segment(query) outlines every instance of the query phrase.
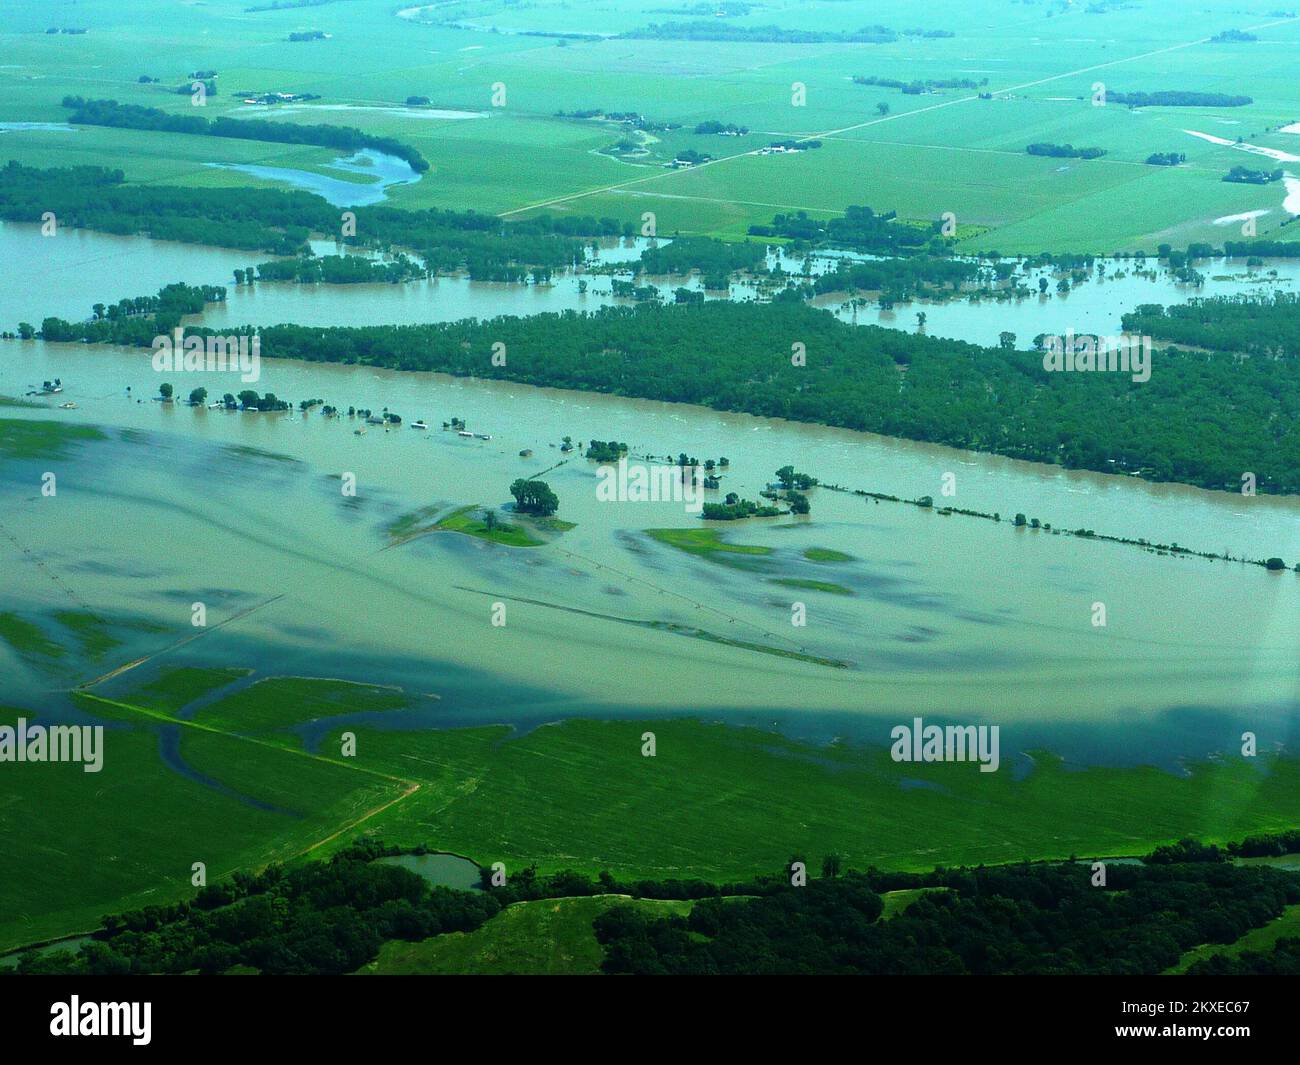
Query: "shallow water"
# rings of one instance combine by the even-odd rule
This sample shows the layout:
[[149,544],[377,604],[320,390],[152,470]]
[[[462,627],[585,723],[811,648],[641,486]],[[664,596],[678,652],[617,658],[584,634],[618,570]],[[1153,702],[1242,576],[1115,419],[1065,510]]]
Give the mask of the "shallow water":
[[[828,481],[908,496],[934,494],[944,471],[957,473],[958,505],[1204,547],[1300,557],[1300,500],[1241,497],[1057,469],[841,431],[661,404],[411,373],[267,361],[259,389],[393,410],[436,426],[454,413],[491,442],[405,428],[355,437],[349,419],[212,411],[127,399],[126,381],[142,395],[157,385],[145,353],[86,346],[7,343],[0,352],[0,393],[58,371],[78,409],[52,416],[146,432],[86,447],[60,463],[57,501],[36,494],[42,462],[8,463],[0,470],[9,532],[92,607],[186,626],[192,601],[205,600],[214,620],[282,592],[285,598],[105,686],[106,695],[138,683],[163,664],[219,663],[287,673],[395,683],[440,699],[413,711],[384,715],[380,728],[507,722],[527,726],[574,715],[624,717],[681,712],[768,725],[819,738],[844,733],[883,743],[893,722],[913,716],[1002,723],[1004,752],[1048,745],[1082,761],[1166,761],[1225,749],[1248,723],[1268,748],[1288,741],[1300,697],[1300,579],[1238,564],[1172,558],[814,489],[812,519],[757,520],[721,527],[732,540],[772,547],[771,572],[751,572],[688,556],[644,536],[645,527],[699,525],[678,503],[598,502],[595,465],[575,456],[546,475],[574,528],[548,547],[515,550],[444,532],[387,549],[386,525],[422,505],[505,504],[509,482],[560,463],[560,437],[625,439],[640,453],[730,457],[723,489],[752,497],[787,461]],[[18,706],[44,699],[53,681],[82,680],[173,642],[174,635],[133,636],[104,663],[68,662],[65,680],[0,652]],[[4,543],[11,609],[35,614],[65,605],[63,591]],[[851,662],[841,670],[617,621],[683,624],[727,638]],[[854,591],[847,597],[771,584],[768,576],[833,581]],[[198,382],[217,393],[230,386],[212,375],[170,375],[179,395]],[[854,562],[818,565],[801,557],[813,545],[847,552]],[[294,463],[229,450],[231,445],[293,456]],[[1090,614],[1096,601],[1107,604],[1108,626],[1094,629]],[[357,497],[343,497],[338,475],[356,474]],[[507,603],[506,628],[489,624],[495,602]],[[807,627],[792,627],[792,603],[806,603]]]
[[450,853],[432,853],[420,855],[407,854],[378,858],[377,863],[395,865],[417,873],[432,885],[464,890],[482,890],[479,867],[472,861]]
[[262,178],[286,183],[296,188],[317,194],[333,205],[343,207],[369,206],[387,200],[387,190],[394,185],[417,183],[423,176],[403,160],[371,149],[364,149],[351,156],[336,158],[327,169],[369,176],[371,181],[357,182],[305,170],[256,164],[209,163],[205,166],[234,170]]
[[[43,264],[41,270],[13,270],[0,286],[0,329],[14,329],[21,319],[37,325],[48,314],[75,320],[89,317],[93,303],[155,293],[165,284],[176,281],[227,285],[227,300],[192,320],[216,329],[290,322],[306,325],[406,324],[577,310],[588,311],[611,305],[632,305],[632,300],[613,296],[610,276],[592,271],[592,266],[628,265],[618,277],[632,279],[632,268],[650,241],[643,239],[599,241],[584,269],[557,271],[549,284],[475,282],[464,276],[447,276],[396,284],[318,285],[260,282],[252,286],[233,286],[233,271],[267,260],[267,255],[61,228],[54,237],[42,237],[39,225],[0,224],[0,261]],[[814,302],[844,320],[996,346],[1004,330],[1016,334],[1018,346],[1028,348],[1038,333],[1115,335],[1122,331],[1121,315],[1145,303],[1173,304],[1208,296],[1298,291],[1300,260],[1270,260],[1262,267],[1248,269],[1243,260],[1216,259],[1197,264],[1206,281],[1200,288],[1180,283],[1153,262],[1140,272],[1132,261],[1107,259],[1091,272],[1091,280],[1062,295],[1055,292],[1056,274],[1044,269],[1019,274],[1035,292],[1018,300],[960,299],[941,303],[921,300],[884,310],[868,299],[855,306],[844,294],[827,295]],[[772,254],[768,261],[794,275],[829,270],[838,256],[789,257]],[[674,288],[702,291],[700,276],[643,278],[671,301]],[[706,298],[757,299],[764,293],[755,282],[735,280],[727,292],[705,292]],[[317,255],[341,254],[350,250],[325,239],[311,242]],[[1037,294],[1038,277],[1050,279],[1049,295]],[[916,319],[922,311],[927,319],[923,329]]]
[[[242,414],[151,402],[160,382],[146,350],[11,341],[0,343],[0,394],[19,395],[57,375],[77,409],[4,412],[114,427],[111,440],[78,448],[69,458],[0,465],[4,518],[5,607],[33,617],[66,607],[70,593],[100,612],[168,625],[168,634],[126,631],[110,657],[40,666],[0,648],[8,703],[48,706],[50,691],[167,647],[199,599],[220,619],[281,593],[284,598],[104,686],[122,692],[168,664],[213,664],[399,684],[439,700],[383,719],[390,729],[505,721],[525,727],[567,716],[629,717],[681,712],[780,727],[793,734],[886,741],[890,722],[923,715],[1004,723],[1004,755],[1046,745],[1084,761],[1162,761],[1228,749],[1244,723],[1259,730],[1263,750],[1289,742],[1300,696],[1300,579],[1230,562],[1177,558],[814,489],[812,518],[760,520],[717,526],[728,538],[773,549],[761,572],[692,557],[646,537],[645,528],[701,524],[678,503],[598,502],[595,464],[558,450],[562,437],[627,440],[636,454],[731,458],[722,489],[753,498],[787,462],[830,483],[907,497],[940,496],[944,473],[956,475],[956,506],[1233,554],[1300,559],[1300,499],[1231,495],[1044,466],[839,430],[645,401],[360,367],[265,360],[258,390],[394,412],[435,427],[353,434],[354,422],[311,414]],[[0,320],[86,315],[90,302],[153,291],[166,281],[219,282],[260,256],[67,231],[43,239],[35,226],[3,226],[0,248],[42,268],[8,272],[0,289]],[[238,289],[203,322],[417,321],[557,309],[565,300],[599,302],[605,278],[591,273],[588,294],[577,293],[577,273],[548,286],[485,285],[454,277],[402,286],[257,286]],[[422,506],[505,505],[511,480],[544,472],[575,528],[545,548],[511,549],[444,532],[389,548],[386,526]],[[1059,323],[1062,308],[1157,301],[1170,282],[1130,278],[1089,283],[1063,299],[929,308],[934,328],[995,310]],[[846,661],[846,670],[649,627],[672,624],[784,652]],[[178,396],[201,384],[213,397],[242,388],[235,375],[168,373]],[[609,242],[598,254],[606,263],[637,257],[644,242]],[[821,565],[801,557],[809,546],[845,551],[853,562]],[[454,415],[493,440],[464,440],[437,427]],[[787,587],[769,578],[836,582],[853,595]],[[58,468],[58,499],[39,496],[40,473]],[[495,602],[507,603],[507,627],[488,623]],[[357,497],[340,494],[341,473],[356,475]],[[1109,612],[1104,629],[1090,623],[1095,602]],[[795,602],[806,605],[807,626],[791,625]],[[303,734],[310,747],[330,723],[318,722]]]

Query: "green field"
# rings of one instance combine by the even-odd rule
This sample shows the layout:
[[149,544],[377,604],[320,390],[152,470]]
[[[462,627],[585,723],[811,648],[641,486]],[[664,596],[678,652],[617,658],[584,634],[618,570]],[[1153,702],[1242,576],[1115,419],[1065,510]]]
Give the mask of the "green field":
[[[520,214],[540,210],[613,216],[633,222],[654,211],[659,232],[743,236],[748,226],[794,208],[828,216],[858,202],[920,221],[955,213],[969,249],[1011,252],[1128,249],[1224,238],[1215,217],[1264,208],[1258,235],[1268,238],[1283,220],[1281,188],[1225,184],[1222,174],[1257,157],[1191,136],[1187,129],[1291,152],[1299,139],[1275,131],[1297,117],[1292,53],[1300,39],[1300,21],[1215,0],[1168,20],[1147,5],[1075,5],[1067,12],[1049,1],[939,0],[920,13],[902,0],[871,5],[871,19],[901,30],[915,26],[952,31],[947,39],[904,37],[886,44],[650,40],[566,40],[512,31],[625,33],[665,18],[657,1],[516,4],[486,0],[408,19],[383,0],[357,0],[297,10],[248,12],[246,0],[158,8],[138,0],[18,1],[6,10],[0,78],[0,122],[62,122],[61,96],[73,93],[185,112],[191,100],[174,92],[195,68],[217,69],[218,95],[207,100],[205,115],[275,112],[284,121],[346,123],[413,144],[433,165],[423,181],[393,190],[393,203]],[[75,132],[13,129],[0,134],[0,155],[44,166],[113,161],[131,180],[207,186],[266,182],[205,163],[257,163],[323,172],[335,153],[313,147],[84,127]],[[855,30],[865,17],[857,5],[811,0],[798,6],[757,7],[727,24],[827,31]],[[1250,95],[1254,102],[1241,108],[1091,106],[1097,82],[1113,92],[1179,90]],[[557,117],[557,111],[633,111],[683,128],[647,134],[646,155],[629,161],[604,154],[624,133],[614,121]],[[978,85],[914,95],[852,82],[855,75],[904,80],[962,78]],[[1104,158],[1082,161],[1027,156],[1023,148],[1034,140],[1104,147]],[[322,98],[294,111],[244,105],[239,91],[313,92]],[[775,138],[819,136],[824,147],[792,157],[749,154]],[[666,170],[662,164],[688,146],[715,157],[696,169]],[[692,127],[706,119],[748,127],[745,137],[697,136]],[[1182,151],[1188,160],[1176,169],[1145,165],[1147,154]],[[1229,28],[1252,29],[1254,43],[1214,43],[1207,38]],[[290,43],[287,33],[308,24],[332,35],[329,40]],[[87,27],[84,35],[45,34],[49,24]],[[412,94],[431,99],[424,113],[404,107]],[[506,87],[503,107],[492,103],[496,85]],[[795,82],[806,89],[801,106],[792,101]],[[438,117],[439,108],[475,117]]]
[[[188,895],[191,862],[205,861],[209,879],[308,853],[326,854],[364,831],[405,847],[420,844],[469,856],[478,863],[642,877],[740,878],[783,867],[795,853],[814,863],[835,852],[848,868],[927,870],[938,864],[998,863],[1033,858],[1137,854],[1189,834],[1218,842],[1292,825],[1300,762],[1273,758],[1254,769],[1239,761],[1196,764],[1183,776],[1152,768],[1069,768],[1046,752],[1036,752],[1034,770],[1018,781],[1011,773],[980,774],[974,765],[894,763],[882,748],[803,744],[767,731],[691,720],[567,721],[517,735],[507,726],[411,731],[369,727],[357,714],[388,713],[419,702],[392,689],[305,678],[270,678],[207,703],[192,722],[177,719],[181,698],[224,688],[232,672],[190,670],[138,685],[139,694],[78,696],[78,706],[108,723],[103,771],[93,775],[67,765],[32,766],[5,775],[0,807],[20,821],[41,818],[42,832],[18,835],[0,859],[8,916],[0,925],[0,947],[93,928],[101,914]],[[295,728],[345,714],[349,724],[329,727],[316,752],[304,750]],[[176,771],[159,758],[159,738],[167,728],[178,730],[177,749],[192,777]],[[340,756],[342,731],[357,734],[355,756]],[[657,756],[640,755],[645,731],[657,734]],[[41,878],[18,875],[37,866]]]
[[710,528],[654,528],[645,530],[646,534],[655,541],[707,560],[724,564],[753,568],[761,560],[772,553],[772,548],[760,545],[734,543],[726,540],[718,530]]
[[1206,944],[1187,952],[1166,974],[1177,975],[1182,974],[1196,962],[1215,955],[1238,956],[1249,951],[1268,954],[1279,939],[1300,937],[1300,905],[1288,906],[1282,915],[1263,927],[1252,929],[1230,944]]
[[[96,928],[104,914],[191,896],[192,863],[204,862],[209,881],[305,853],[339,828],[401,793],[402,784],[216,733],[188,729],[182,746],[189,763],[219,775],[220,787],[185,778],[160,761],[158,731],[139,714],[122,714],[105,728],[103,769],[87,774],[79,764],[11,765],[0,780],[0,808],[9,822],[40,827],[14,835],[0,854],[0,880],[5,886],[0,949]],[[11,725],[19,713],[8,711],[2,721]]]
[[836,583],[824,581],[800,578],[770,578],[771,582],[789,587],[807,590],[811,590],[846,596],[854,594],[852,590]]
[[512,904],[473,933],[451,933],[418,942],[390,941],[384,945],[377,959],[359,971],[366,975],[598,975],[604,953],[593,932],[592,923],[596,917],[615,905],[632,905],[655,917],[690,913],[691,902],[633,899],[618,894],[583,898],[548,899]]
[[540,546],[544,541],[530,534],[526,527],[501,522],[490,529],[482,516],[482,508],[472,505],[460,508],[438,521],[435,528],[445,531],[456,532],[508,546],[519,547]]
[[[59,421],[0,419],[0,457],[13,460],[42,458],[55,459],[66,457],[81,442],[104,439],[103,433],[94,427],[71,425]],[[40,487],[39,478],[34,481],[34,487]]]

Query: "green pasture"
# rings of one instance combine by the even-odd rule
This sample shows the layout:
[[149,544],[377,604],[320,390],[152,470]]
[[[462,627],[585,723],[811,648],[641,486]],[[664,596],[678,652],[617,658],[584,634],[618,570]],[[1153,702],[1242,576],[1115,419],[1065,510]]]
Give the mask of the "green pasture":
[[[1300,137],[1274,132],[1300,115],[1294,89],[1294,50],[1300,42],[1300,21],[1246,13],[1220,0],[1165,18],[1145,4],[1059,11],[1053,4],[942,0],[919,11],[899,0],[872,6],[869,20],[859,7],[825,0],[754,8],[726,24],[826,31],[856,30],[864,22],[952,31],[950,39],[902,38],[887,44],[604,39],[564,41],[525,33],[623,32],[670,19],[657,0],[597,4],[470,2],[407,19],[383,0],[347,0],[305,9],[247,12],[245,0],[158,8],[138,0],[48,4],[19,0],[1,28],[0,121],[63,121],[62,95],[106,96],[186,114],[190,97],[172,92],[196,67],[218,70],[218,91],[203,113],[257,112],[283,121],[344,123],[414,144],[432,164],[422,181],[391,192],[397,206],[592,213],[636,221],[653,210],[661,233],[704,233],[736,238],[781,210],[830,215],[858,202],[920,220],[950,212],[981,231],[964,248],[1008,252],[1116,250],[1236,236],[1211,224],[1216,217],[1269,207],[1258,234],[1267,238],[1282,222],[1282,188],[1224,184],[1220,178],[1233,164],[1264,165],[1268,160],[1192,137],[1186,128],[1300,154]],[[334,157],[325,149],[109,129],[10,131],[0,134],[0,156],[42,166],[111,162],[134,180],[209,186],[266,182],[204,163],[249,163],[320,170]],[[1256,102],[1244,108],[1094,108],[1090,98],[1098,82],[1115,92],[1173,89],[1249,94]],[[611,123],[556,118],[556,112],[592,109],[635,112],[685,128],[652,135],[648,159],[626,161],[601,153],[622,134]],[[318,105],[349,110],[247,108],[235,93],[240,90],[315,92]],[[854,77],[973,80],[978,86],[915,95],[852,82]],[[1033,141],[1104,147],[1109,155],[1089,161],[1028,157],[1023,148]],[[823,148],[789,158],[744,155],[776,137],[821,136]],[[456,120],[400,113],[411,95],[427,96],[434,108],[472,111],[481,117]],[[687,146],[723,159],[698,170],[667,171],[661,162]],[[709,119],[750,127],[745,139],[693,135],[694,124]],[[1142,162],[1161,150],[1186,152],[1188,163],[1172,171]],[[1218,31],[1250,27],[1259,40],[1243,44],[1207,42]],[[307,27],[332,34],[328,40],[293,44],[287,34]],[[85,35],[46,34],[49,25],[87,26]],[[493,107],[493,86],[505,86],[505,106]],[[801,107],[792,98],[796,81],[805,89]]]

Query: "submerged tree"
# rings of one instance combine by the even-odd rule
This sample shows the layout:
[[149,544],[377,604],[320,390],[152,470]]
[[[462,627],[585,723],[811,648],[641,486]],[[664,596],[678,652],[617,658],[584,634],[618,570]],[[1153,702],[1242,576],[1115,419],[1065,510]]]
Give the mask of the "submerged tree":
[[521,512],[547,516],[553,514],[558,508],[559,500],[546,482],[539,480],[527,480],[520,478],[511,483],[510,491],[516,502],[516,509]]

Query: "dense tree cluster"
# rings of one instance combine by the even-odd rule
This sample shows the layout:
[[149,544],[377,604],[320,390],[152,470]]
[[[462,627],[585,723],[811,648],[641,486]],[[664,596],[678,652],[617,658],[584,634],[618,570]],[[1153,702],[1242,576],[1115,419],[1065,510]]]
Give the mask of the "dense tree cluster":
[[182,283],[174,283],[163,287],[157,296],[126,298],[114,304],[95,304],[91,320],[72,322],[56,317],[47,317],[42,321],[41,335],[44,340],[59,341],[108,342],[130,346],[149,346],[158,335],[169,333],[179,325],[183,317],[201,312],[208,303],[225,301],[226,289],[220,286],[192,286]]
[[[1274,293],[1196,298],[1183,305],[1141,305],[1122,317],[1123,328],[1127,333],[1150,336],[1158,340],[1217,350],[1280,357],[1293,362],[1300,357],[1300,294],[1279,291]],[[1300,416],[1300,402],[1293,393],[1280,397],[1281,402],[1292,405],[1287,412],[1292,417]]]
[[628,445],[623,442],[591,440],[585,453],[586,458],[604,463],[615,463],[628,452]]
[[1258,240],[1248,241],[1225,241],[1223,253],[1231,257],[1274,257],[1289,258],[1300,257],[1300,241]]
[[925,227],[912,226],[896,223],[896,212],[876,213],[871,207],[850,205],[842,216],[829,219],[813,218],[802,210],[791,215],[777,214],[770,225],[754,225],[749,228],[750,235],[783,237],[789,240],[811,244],[831,243],[863,252],[898,255],[918,252],[932,246],[940,235],[940,223],[935,222]]
[[407,256],[399,255],[390,261],[374,261],[358,255],[338,256],[308,256],[264,262],[256,267],[258,279],[266,281],[291,281],[303,283],[325,283],[338,284],[383,282],[396,283],[425,276],[425,269]]
[[706,237],[675,237],[672,242],[645,249],[641,255],[640,270],[651,275],[680,275],[699,270],[705,276],[725,278],[738,271],[750,271],[764,263],[767,249],[763,242],[728,242]]
[[1250,105],[1254,100],[1249,96],[1218,93],[1174,90],[1151,92],[1134,92],[1126,93],[1107,91],[1106,102],[1134,107],[1167,106],[1203,107],[1209,108],[1224,107],[1237,107]]
[[1197,962],[1188,969],[1188,975],[1199,976],[1276,975],[1300,975],[1300,938],[1287,937],[1277,940],[1271,953],[1256,951],[1246,951],[1236,956],[1217,954]]
[[500,910],[499,900],[487,894],[432,887],[421,877],[398,866],[371,862],[365,848],[356,848],[327,862],[314,862],[287,869],[275,865],[255,877],[237,872],[230,881],[200,889],[194,900],[105,918],[105,931],[78,954],[27,955],[17,969],[22,973],[117,974],[223,972],[236,965],[250,966],[269,974],[341,974],[351,972],[375,957],[381,944],[389,939],[418,940],[451,931],[472,931]]
[[694,129],[695,133],[701,135],[733,135],[738,136],[748,134],[749,128],[731,123],[724,123],[717,120],[709,120],[697,124]]
[[553,515],[558,508],[559,499],[546,482],[539,480],[530,480],[521,478],[515,480],[510,487],[510,493],[516,499],[515,509],[520,512],[542,516]]
[[[855,873],[825,877],[754,899],[701,901],[687,917],[656,918],[629,907],[615,907],[595,920],[598,939],[607,946],[606,972],[648,974],[1155,974],[1175,964],[1186,950],[1207,943],[1229,943],[1281,914],[1284,906],[1300,901],[1300,881],[1276,870],[1193,864],[1152,868],[1111,864],[1104,887],[1092,886],[1090,866],[1081,863],[980,868],[913,877]],[[880,890],[918,886],[943,887],[920,897],[902,913],[882,922]]]
[[[1094,886],[1092,867],[1078,861],[935,870],[929,873],[845,872],[834,853],[821,861],[822,877],[792,887],[790,867],[737,882],[717,883],[696,879],[623,880],[605,870],[595,877],[569,870],[540,875],[534,865],[515,872],[502,884],[494,884],[492,870],[482,869],[482,892],[434,888],[413,872],[374,859],[404,852],[379,840],[363,838],[330,859],[234,876],[199,890],[192,900],[103,918],[104,927],[79,954],[29,952],[18,962],[17,973],[74,974],[219,973],[240,965],[271,974],[347,973],[374,959],[385,940],[415,940],[476,929],[508,904],[544,899],[609,895],[695,901],[689,917],[654,918],[643,910],[615,906],[593,922],[597,938],[607,948],[606,971],[615,973],[1134,974],[1162,972],[1194,946],[1233,943],[1250,929],[1263,927],[1300,899],[1300,879],[1279,870],[1199,860],[1144,865],[1108,864],[1106,885]],[[1273,953],[1209,958],[1191,972],[1296,972],[1297,941],[1283,939]],[[882,921],[882,892],[932,888],[895,916]],[[1195,840],[1179,844],[1188,855],[1207,853]],[[1298,831],[1258,839],[1300,841]]]
[[1027,154],[1057,158],[1071,158],[1092,159],[1106,155],[1106,150],[1098,147],[1076,148],[1070,144],[1058,144],[1043,142],[1035,142],[1026,147]]
[[748,499],[742,499],[735,493],[729,493],[723,503],[707,502],[702,505],[702,519],[713,521],[725,521],[740,520],[753,517],[774,517],[782,515],[783,511],[778,507],[766,504],[760,504]]
[[925,255],[906,258],[882,258],[858,262],[845,259],[838,262],[835,269],[819,275],[811,284],[816,294],[842,292],[881,292],[885,302],[901,302],[920,295],[934,297],[957,292],[963,283],[975,280],[980,272],[980,265],[974,261]]
[[92,100],[77,96],[66,96],[61,103],[72,110],[69,123],[262,141],[277,143],[317,145],[352,152],[371,149],[402,159],[417,172],[424,173],[430,165],[416,149],[393,138],[373,136],[353,127],[329,124],[310,125],[288,122],[220,117],[210,120],[200,116],[171,114],[160,109],[120,103],[107,99]]
[[[813,422],[1102,472],[1135,471],[1151,479],[1237,490],[1243,470],[1255,472],[1261,492],[1300,493],[1300,358],[1254,358],[1172,349],[1156,353],[1150,380],[1139,384],[1123,373],[1048,373],[1040,353],[973,345],[873,326],[854,326],[800,302],[742,303],[715,301],[696,305],[647,304],[554,314],[399,326],[321,327],[286,324],[259,328],[262,356],[432,371],[702,405],[721,410]],[[74,322],[58,330],[115,343],[148,345],[157,332]],[[493,366],[489,353],[498,341],[512,353],[507,366]],[[790,352],[793,342],[805,345],[806,365],[793,365]]]
[[[188,188],[159,185],[127,185],[122,171],[93,167],[38,169],[10,161],[0,172],[0,219],[40,223],[45,212],[53,212],[60,225],[120,234],[144,233],[155,238],[291,255],[308,252],[307,241],[312,234],[338,236],[341,212],[315,193],[253,188]],[[465,270],[476,280],[516,281],[549,277],[551,270],[585,262],[587,243],[594,238],[632,235],[634,226],[610,218],[541,216],[509,223],[478,212],[432,209],[409,211],[382,205],[356,208],[356,235],[345,238],[349,245],[383,248],[399,246],[414,250],[434,274]]]
[[1280,168],[1269,171],[1253,169],[1236,164],[1221,180],[1225,182],[1236,183],[1245,183],[1263,185],[1280,181],[1284,176],[1284,171]]

